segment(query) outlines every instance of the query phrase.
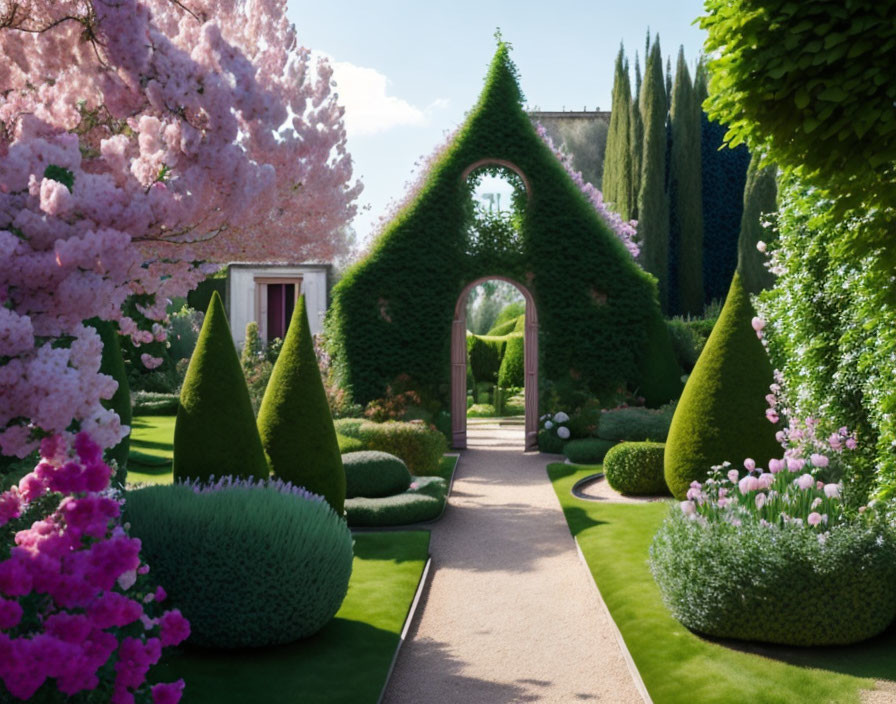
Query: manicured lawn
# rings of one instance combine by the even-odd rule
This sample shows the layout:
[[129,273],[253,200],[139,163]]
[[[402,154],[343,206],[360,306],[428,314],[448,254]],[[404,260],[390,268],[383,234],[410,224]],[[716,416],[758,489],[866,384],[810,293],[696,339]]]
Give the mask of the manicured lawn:
[[[134,416],[131,425],[131,455],[128,465],[128,483],[170,483],[172,479],[171,470],[171,461],[173,453],[173,440],[175,416]],[[153,462],[151,466],[140,461],[141,455],[146,455],[145,462]],[[166,463],[155,466],[155,462],[166,458]]]
[[428,555],[429,531],[411,531],[355,534],[355,556],[348,594],[337,616],[320,632],[309,639],[285,646],[253,650],[215,651],[186,648],[168,657],[154,672],[159,681],[166,681],[182,677],[187,683],[183,704],[262,702],[269,704],[375,704],[384,685],[400,634]]
[[[570,490],[576,481],[595,472],[595,467],[558,464],[549,464],[547,469],[573,535],[577,537],[591,571],[653,699],[656,704],[726,704],[743,701],[759,704],[793,704],[805,702],[859,704],[861,689],[872,689],[875,679],[896,680],[896,627],[872,640],[849,647],[815,648],[788,648],[713,641],[698,636],[681,626],[667,611],[647,566],[648,549],[654,534],[670,509],[667,502],[632,505],[585,501],[572,497]],[[817,604],[819,609],[837,609],[836,603]]]

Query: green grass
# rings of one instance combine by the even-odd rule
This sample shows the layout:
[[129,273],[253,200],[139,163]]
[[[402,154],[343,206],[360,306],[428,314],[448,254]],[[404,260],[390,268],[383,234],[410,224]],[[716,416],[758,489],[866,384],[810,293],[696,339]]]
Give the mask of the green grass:
[[[685,629],[668,612],[647,566],[648,549],[654,534],[669,511],[669,503],[613,504],[580,500],[570,494],[573,483],[595,472],[595,468],[553,463],[547,469],[567,519],[572,535],[576,536],[600,591],[656,704],[734,704],[747,701],[753,704],[793,704],[812,701],[828,704],[860,704],[860,690],[873,688],[875,679],[896,680],[896,629],[892,628],[877,638],[849,647],[813,648],[786,648],[707,640]],[[837,609],[836,603],[818,604],[819,609]]]
[[429,531],[412,531],[356,534],[352,575],[347,596],[335,618],[320,632],[310,638],[290,645],[253,650],[217,651],[186,648],[167,657],[153,672],[158,681],[167,681],[182,677],[187,682],[183,704],[215,704],[231,702],[264,702],[268,704],[375,704],[384,685],[395,649],[428,554]]
[[[128,484],[142,483],[165,484],[172,482],[172,473],[171,460],[173,456],[173,438],[176,416],[134,416],[131,425],[131,454],[128,464]],[[167,459],[167,463],[155,466],[140,463],[140,454]]]

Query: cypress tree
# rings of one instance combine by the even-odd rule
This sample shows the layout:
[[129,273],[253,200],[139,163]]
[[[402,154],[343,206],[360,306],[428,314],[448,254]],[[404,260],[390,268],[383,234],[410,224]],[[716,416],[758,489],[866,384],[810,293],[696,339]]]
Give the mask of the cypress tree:
[[[100,336],[103,345],[100,372],[109,375],[118,382],[118,388],[110,399],[102,401],[103,407],[113,411],[119,416],[122,425],[130,425],[132,418],[131,400],[126,371],[116,328],[111,322],[94,318],[86,323],[95,328]],[[126,481],[127,471],[126,467],[129,453],[129,435],[123,438],[118,445],[105,451],[104,456],[106,460],[115,460],[117,467],[113,483],[124,485]]]
[[262,442],[276,476],[324,497],[339,515],[343,515],[346,490],[346,479],[334,426],[315,353],[306,311],[305,297],[301,296],[295,308],[280,354],[272,372],[258,415],[258,427]]
[[672,97],[673,85],[671,65],[671,58],[667,56],[665,80],[665,88],[667,100],[667,104],[671,105]]
[[616,61],[610,124],[608,133],[602,183],[603,196],[624,219],[630,219],[632,197],[631,190],[631,163],[632,159],[631,148],[631,91],[627,67],[624,57],[624,50],[621,45]]
[[738,264],[737,268],[746,290],[751,294],[756,294],[765,289],[771,288],[774,283],[774,277],[764,265],[766,258],[756,247],[757,243],[768,238],[767,232],[761,223],[765,215],[777,210],[776,166],[760,167],[761,156],[754,153],[749,164],[743,200],[744,205],[738,247]]
[[670,171],[670,237],[675,253],[678,312],[696,315],[703,310],[702,252],[703,231],[700,144],[700,109],[696,101],[682,47],[679,51],[670,112],[672,139]]
[[642,80],[638,57],[636,52],[635,63],[635,74],[636,82],[634,96],[631,102],[630,115],[631,178],[631,199],[630,218],[639,220],[638,197],[640,189],[643,148],[643,125],[640,108],[640,93],[642,85]]
[[646,68],[640,98],[640,107],[644,133],[638,208],[639,231],[642,249],[641,258],[645,269],[658,279],[659,301],[664,311],[668,309],[668,274],[669,224],[668,200],[665,188],[666,166],[666,123],[667,111],[660,44],[658,37],[653,44]]
[[206,481],[213,475],[217,477],[229,475],[251,478],[267,478],[269,470],[259,436],[247,387],[230,331],[226,312],[218,292],[214,290],[183,384],[175,427],[174,442],[173,475],[175,480],[194,479]]

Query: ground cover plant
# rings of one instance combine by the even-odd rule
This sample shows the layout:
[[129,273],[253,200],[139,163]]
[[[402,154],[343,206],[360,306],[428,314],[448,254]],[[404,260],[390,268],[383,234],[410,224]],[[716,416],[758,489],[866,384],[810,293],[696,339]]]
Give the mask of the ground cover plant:
[[818,700],[835,704],[859,704],[859,691],[873,688],[875,679],[896,681],[896,633],[891,631],[855,647],[836,647],[817,649],[795,649],[769,645],[733,647],[725,642],[705,639],[687,630],[669,613],[647,565],[650,542],[670,511],[666,501],[636,505],[585,501],[571,495],[572,486],[595,470],[563,464],[551,464],[547,468],[571,531],[581,546],[590,570],[619,629],[654,702],[665,704],[726,704],[743,701],[772,704]]
[[125,517],[151,563],[155,574],[164,580],[169,596],[192,621],[192,643],[217,648],[259,647],[287,643],[307,637],[323,627],[339,608],[348,587],[352,561],[352,537],[343,520],[317,495],[276,480],[250,481],[228,478],[210,484],[198,483],[147,487],[128,492]]
[[437,475],[418,477],[414,477],[407,489],[403,492],[377,498],[358,497],[346,499],[346,518],[350,527],[375,527],[396,526],[436,520],[441,516],[445,509],[452,478],[458,460],[457,456],[444,456],[441,461]]
[[185,704],[219,704],[226,701],[256,702],[261,692],[265,702],[272,704],[293,704],[298,696],[309,704],[376,704],[386,680],[402,627],[412,601],[428,555],[429,531],[391,531],[354,535],[354,557],[347,595],[335,617],[317,634],[300,642],[259,650],[215,651],[183,646],[159,665],[159,675],[165,678],[181,677],[189,681]]

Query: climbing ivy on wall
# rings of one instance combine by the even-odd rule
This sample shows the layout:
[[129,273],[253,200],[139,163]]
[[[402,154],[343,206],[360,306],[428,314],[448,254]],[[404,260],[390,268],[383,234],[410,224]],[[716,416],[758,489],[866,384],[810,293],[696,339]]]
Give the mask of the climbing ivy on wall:
[[[680,375],[665,326],[655,324],[660,318],[655,279],[641,269],[573,183],[556,157],[538,136],[522,107],[523,100],[508,45],[500,40],[479,100],[452,142],[438,155],[416,193],[387,225],[367,256],[349,270],[335,288],[326,323],[334,373],[360,404],[382,396],[387,385],[400,374],[409,374],[419,392],[447,405],[449,400],[451,327],[457,298],[468,283],[483,277],[504,276],[526,286],[533,294],[540,324],[540,374],[543,381],[570,382],[607,399],[622,387],[637,391],[655,406],[679,395]],[[526,198],[515,246],[487,250],[480,238],[470,246],[470,184],[464,180],[464,171],[482,162],[513,164],[524,177]]]

